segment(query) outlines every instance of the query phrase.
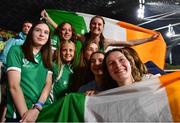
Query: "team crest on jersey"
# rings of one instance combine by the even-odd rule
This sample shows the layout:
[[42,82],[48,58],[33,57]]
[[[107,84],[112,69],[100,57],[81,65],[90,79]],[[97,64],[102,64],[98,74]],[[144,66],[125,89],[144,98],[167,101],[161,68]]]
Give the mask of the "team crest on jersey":
[[30,62],[26,59],[24,57],[22,61],[23,63],[23,67],[27,67],[29,63]]

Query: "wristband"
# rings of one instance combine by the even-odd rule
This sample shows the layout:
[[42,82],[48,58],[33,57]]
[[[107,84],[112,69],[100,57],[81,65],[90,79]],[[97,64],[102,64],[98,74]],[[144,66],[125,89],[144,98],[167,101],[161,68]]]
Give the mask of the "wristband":
[[33,109],[37,109],[40,113],[42,109],[43,108],[41,108],[36,105],[35,106],[34,104]]
[[38,102],[34,105],[37,105],[43,107],[44,103],[42,102]]
[[37,109],[39,112],[41,111],[44,104],[43,102],[36,102],[38,103],[34,104],[33,108]]

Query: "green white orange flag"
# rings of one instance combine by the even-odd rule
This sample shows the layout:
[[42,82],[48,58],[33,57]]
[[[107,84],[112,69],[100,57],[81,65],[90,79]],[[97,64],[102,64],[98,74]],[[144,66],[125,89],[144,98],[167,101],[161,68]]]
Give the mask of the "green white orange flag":
[[[147,38],[156,33],[152,30],[146,29],[129,23],[116,20],[107,18],[104,17],[105,21],[106,25],[105,23],[104,35],[106,38],[110,38],[112,39],[125,41],[128,40],[138,39]],[[133,47],[138,53],[139,54],[141,59],[144,63],[148,61],[152,61],[163,70],[165,62],[166,44],[162,36],[160,35],[158,39],[154,40],[153,42],[149,42],[144,44]],[[76,33],[81,34],[83,34],[89,31],[89,24],[90,20],[94,15],[87,14],[75,12],[70,12],[58,10],[47,10],[48,13],[51,18],[58,24],[62,23],[63,21],[70,22],[73,26],[75,29]]]
[[86,96],[83,94],[78,93],[74,93],[67,95],[51,105],[43,109],[39,116],[37,121],[42,122],[173,122],[177,121],[180,122],[180,72],[176,72],[167,74],[160,77],[138,82],[128,86],[124,86],[102,92],[95,96]]

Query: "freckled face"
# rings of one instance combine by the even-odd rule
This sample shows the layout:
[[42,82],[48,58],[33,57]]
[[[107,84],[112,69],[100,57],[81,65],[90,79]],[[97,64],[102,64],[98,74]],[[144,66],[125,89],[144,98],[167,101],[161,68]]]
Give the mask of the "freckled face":
[[115,52],[111,52],[106,59],[106,63],[108,70],[109,73],[112,78],[117,82],[125,82],[127,80],[132,79],[131,74],[131,67],[130,63],[127,59],[122,53],[118,51],[113,51]]

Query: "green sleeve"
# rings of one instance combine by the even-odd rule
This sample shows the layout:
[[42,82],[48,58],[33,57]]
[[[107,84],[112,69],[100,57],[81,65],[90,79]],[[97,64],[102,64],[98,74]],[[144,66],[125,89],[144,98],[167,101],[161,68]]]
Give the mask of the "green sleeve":
[[24,54],[23,56],[23,54],[20,46],[13,46],[8,53],[7,58],[7,69],[11,68],[14,67],[12,68],[17,68],[21,69],[21,68],[23,62],[22,61],[26,62],[24,63],[29,62],[27,60],[23,59]]

